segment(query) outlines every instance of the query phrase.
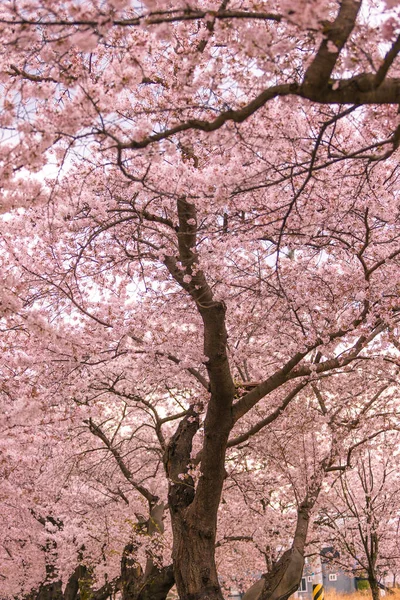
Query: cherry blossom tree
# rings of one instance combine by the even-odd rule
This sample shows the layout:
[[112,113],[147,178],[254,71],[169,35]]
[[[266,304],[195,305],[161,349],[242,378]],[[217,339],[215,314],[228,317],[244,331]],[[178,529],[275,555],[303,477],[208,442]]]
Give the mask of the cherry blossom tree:
[[[255,537],[243,529],[233,532],[224,491],[236,494],[249,464],[257,471],[275,471],[260,484],[254,475],[254,489],[265,486],[259,519],[267,522],[279,508],[288,518],[285,552],[264,551],[268,570],[248,592],[248,598],[284,600],[296,589],[302,573],[309,523],[327,472],[349,468],[353,449],[397,425],[394,387],[398,373],[399,217],[397,184],[399,131],[397,111],[400,88],[398,75],[399,13],[397,5],[372,1],[244,3],[235,1],[183,3],[71,0],[57,7],[48,0],[17,1],[0,7],[3,108],[1,117],[2,240],[18,278],[11,293],[22,302],[13,312],[27,314],[28,332],[40,339],[26,387],[35,371],[42,374],[40,389],[21,398],[36,405],[36,393],[46,409],[56,404],[70,411],[67,430],[83,428],[68,452],[95,454],[88,479],[135,514],[135,527],[146,532],[147,555],[137,560],[142,545],[126,538],[120,546],[126,598],[164,597],[173,575],[181,600],[223,599],[215,557],[230,539]],[[50,516],[65,526],[73,511],[53,508],[54,513],[38,513],[35,528]],[[79,543],[70,572],[88,562]],[[173,550],[161,539],[167,510]],[[328,437],[326,443],[311,434],[312,422]],[[279,497],[268,500],[268,482],[275,481]],[[271,546],[272,528],[265,527],[263,544]],[[60,555],[61,541],[54,541],[53,554]],[[85,467],[76,467],[83,486]],[[284,443],[283,422],[291,443]],[[107,521],[108,504],[99,527]],[[134,508],[141,501],[145,515]]]
[[342,568],[349,569],[358,576],[366,576],[370,585],[372,597],[376,599],[380,597],[379,583],[386,573],[397,571],[400,556],[398,550],[399,546],[398,531],[400,508],[398,501],[399,482],[398,477],[398,439],[386,433],[382,445],[376,444],[371,448],[358,451],[353,468],[341,474],[332,487],[325,501],[325,505],[320,514],[321,523],[326,527],[327,538],[336,550],[340,550],[340,555],[334,559]]

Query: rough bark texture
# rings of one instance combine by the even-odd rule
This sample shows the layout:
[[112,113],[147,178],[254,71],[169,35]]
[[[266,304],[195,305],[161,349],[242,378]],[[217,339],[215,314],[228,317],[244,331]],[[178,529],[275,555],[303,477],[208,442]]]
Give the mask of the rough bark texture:
[[[174,574],[178,592],[181,600],[222,600],[215,561],[215,550],[217,515],[225,474],[225,455],[229,434],[233,425],[232,406],[235,390],[230,370],[227,352],[227,334],[225,322],[226,307],[222,302],[216,301],[201,269],[196,251],[196,207],[182,198],[176,203],[179,221],[178,242],[178,257],[166,257],[165,263],[172,276],[192,298],[203,321],[204,333],[204,351],[209,379],[210,396],[204,426],[204,443],[201,458],[201,476],[195,489],[194,482],[188,471],[191,461],[192,440],[199,426],[198,415],[193,407],[179,425],[166,450],[164,464],[170,482],[169,503],[174,538],[173,549]],[[184,267],[184,271],[177,267],[179,263]],[[184,280],[185,275],[190,277],[190,281]]]
[[[182,197],[177,204],[179,222],[178,243],[178,257],[166,257],[165,263],[171,274],[181,286],[194,300],[203,322],[204,332],[204,353],[207,357],[206,367],[208,372],[210,397],[204,424],[204,441],[201,453],[201,474],[196,489],[189,471],[193,438],[199,426],[199,418],[194,407],[190,409],[170,441],[164,457],[165,469],[170,482],[169,493],[169,504],[173,533],[173,561],[176,586],[181,600],[223,600],[215,563],[215,547],[218,511],[225,475],[225,457],[229,436],[235,421],[241,414],[234,414],[233,403],[236,390],[232,379],[227,352],[227,333],[225,321],[226,308],[223,302],[216,301],[201,269],[196,252],[196,208]],[[286,600],[297,588],[301,578],[304,561],[304,546],[307,534],[310,511],[320,490],[315,494],[310,494],[299,508],[297,526],[292,548],[283,555],[271,572],[264,576],[248,593],[245,600]],[[268,381],[265,389],[259,390],[261,398],[277,385],[283,383],[290,372],[305,355],[299,353],[278,372],[272,382]],[[244,402],[243,414],[252,407],[252,402]]]
[[165,600],[170,590],[175,583],[172,564],[165,567],[149,576],[140,590],[137,600]]
[[214,558],[214,552],[216,528],[210,524],[198,521],[188,516],[180,515],[174,519],[173,528],[175,538],[173,551],[174,557],[176,584],[179,591],[180,600],[222,600],[223,596],[220,589]]
[[147,562],[145,573],[136,561],[134,557],[136,549],[133,544],[128,544],[125,548],[121,563],[121,576],[117,584],[116,589],[122,592],[122,600],[164,600],[175,583],[172,565],[167,566],[159,569],[150,558]]

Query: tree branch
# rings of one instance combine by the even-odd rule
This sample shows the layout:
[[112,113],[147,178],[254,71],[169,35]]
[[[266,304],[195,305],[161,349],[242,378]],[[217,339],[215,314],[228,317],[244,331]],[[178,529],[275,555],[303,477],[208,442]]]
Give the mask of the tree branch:
[[158,502],[158,497],[154,495],[146,488],[134,480],[132,474],[126,465],[118,450],[113,446],[110,441],[100,427],[95,424],[91,418],[85,422],[89,425],[89,430],[104,443],[106,447],[114,457],[123,475],[132,486],[135,489],[148,501],[151,506]]
[[251,437],[260,431],[260,430],[274,421],[279,417],[292,400],[296,397],[299,392],[307,386],[308,382],[306,381],[298,384],[284,399],[278,408],[265,418],[260,421],[252,427],[246,432],[242,434],[235,437],[228,441],[227,447],[233,447],[248,440]]
[[324,90],[327,86],[339,55],[353,29],[361,6],[361,2],[357,0],[342,0],[338,14],[335,20],[331,23],[326,23],[324,29],[325,36],[321,44],[313,61],[306,71],[302,86],[303,93],[307,94],[309,90],[313,93]]
[[400,51],[400,34],[386,55],[375,76],[375,88],[377,88],[381,85],[385,78],[393,62],[397,56]]

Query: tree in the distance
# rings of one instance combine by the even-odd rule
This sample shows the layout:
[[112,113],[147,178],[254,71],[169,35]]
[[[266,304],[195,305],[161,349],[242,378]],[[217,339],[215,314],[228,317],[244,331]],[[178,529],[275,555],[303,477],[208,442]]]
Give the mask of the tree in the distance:
[[372,597],[376,600],[380,597],[380,585],[386,574],[397,572],[400,558],[399,550],[398,527],[400,515],[398,467],[398,437],[386,434],[370,448],[359,450],[354,458],[353,468],[341,474],[334,483],[324,500],[321,508],[319,521],[325,530],[326,539],[340,554],[334,559],[343,568],[356,575],[367,579],[370,586]]

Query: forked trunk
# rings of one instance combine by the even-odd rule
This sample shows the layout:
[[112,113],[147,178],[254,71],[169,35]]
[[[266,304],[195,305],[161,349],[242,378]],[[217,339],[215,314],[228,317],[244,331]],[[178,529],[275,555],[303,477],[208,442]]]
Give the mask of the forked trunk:
[[80,594],[80,584],[88,575],[87,568],[83,565],[79,565],[70,576],[65,589],[63,597],[63,600],[76,600]]
[[118,588],[119,583],[119,579],[108,582],[98,589],[93,589],[93,578],[90,570],[84,565],[79,565],[70,576],[64,591],[62,598],[62,600],[109,600],[112,596],[113,592]]
[[200,462],[201,474],[196,487],[191,472],[191,455],[193,438],[200,426],[198,411],[195,400],[167,445],[164,457],[165,470],[169,480],[168,502],[174,535],[173,553],[174,573],[180,600],[223,600],[218,580],[214,558],[217,516],[225,474],[225,453],[230,432],[234,424],[232,410],[236,390],[230,369],[227,351],[228,336],[225,323],[226,305],[221,301],[214,298],[212,290],[201,268],[197,248],[197,219],[196,206],[182,197],[177,200],[177,210],[179,223],[178,236],[178,256],[166,256],[164,262],[175,281],[191,296],[202,319],[204,329],[203,350],[209,381],[201,380],[210,395],[204,425],[204,439]]
[[[220,588],[215,561],[215,548],[218,510],[225,473],[224,466],[224,454],[229,431],[229,414],[216,428],[209,427],[210,420],[216,418],[216,412],[209,408],[204,429],[206,442],[203,449],[201,466],[203,471],[196,488],[194,481],[188,469],[193,436],[199,425],[198,416],[194,411],[189,413],[186,419],[182,421],[169,443],[165,458],[166,468],[170,481],[168,500],[173,532],[173,560],[175,581],[180,600],[223,600],[223,596]],[[208,450],[207,445],[210,441],[214,442],[215,451]]]

